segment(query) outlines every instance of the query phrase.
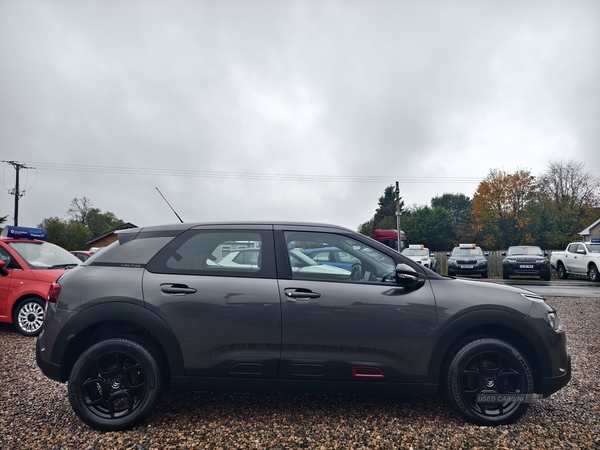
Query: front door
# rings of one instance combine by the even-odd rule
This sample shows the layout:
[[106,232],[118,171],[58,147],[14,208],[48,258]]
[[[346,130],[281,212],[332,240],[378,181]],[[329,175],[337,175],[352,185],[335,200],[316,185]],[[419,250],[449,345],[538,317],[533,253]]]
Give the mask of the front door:
[[411,290],[398,286],[395,281],[395,259],[350,237],[329,233],[282,230],[287,250],[290,258],[308,248],[335,247],[361,261],[349,271],[318,264],[307,267],[302,271],[290,267],[290,278],[278,281],[282,301],[282,357],[280,378],[335,381],[366,381],[413,382],[425,381],[436,332],[436,318],[434,297],[428,279],[419,289]]

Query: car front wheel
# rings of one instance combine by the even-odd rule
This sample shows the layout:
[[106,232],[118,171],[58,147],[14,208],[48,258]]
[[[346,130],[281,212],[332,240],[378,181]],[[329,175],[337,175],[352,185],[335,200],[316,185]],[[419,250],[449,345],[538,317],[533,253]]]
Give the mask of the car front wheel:
[[13,318],[13,322],[19,332],[26,336],[37,336],[41,331],[44,321],[44,301],[34,297],[30,297],[22,300],[17,306],[14,311]]
[[515,347],[504,341],[493,338],[482,338],[465,344],[455,353],[448,367],[446,384],[447,392],[451,401],[470,422],[481,425],[496,425],[513,423],[525,414],[529,404],[522,401],[525,394],[533,394],[534,390],[532,369],[524,357]]
[[71,371],[68,384],[69,400],[74,411],[83,422],[96,429],[106,431],[116,431],[131,428],[142,420],[158,401],[163,388],[163,380],[157,357],[145,346],[131,339],[115,338],[99,342],[88,349],[77,359]]

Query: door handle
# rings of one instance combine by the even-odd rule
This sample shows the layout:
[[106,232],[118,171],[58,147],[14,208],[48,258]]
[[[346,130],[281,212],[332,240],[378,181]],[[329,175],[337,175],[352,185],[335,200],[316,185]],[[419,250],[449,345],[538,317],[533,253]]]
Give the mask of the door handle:
[[191,288],[186,285],[176,284],[164,284],[160,287],[162,292],[174,295],[179,295],[192,294],[197,292],[196,288]]
[[302,289],[290,288],[285,290],[285,296],[292,301],[310,301],[310,299],[319,298],[321,294],[313,292],[307,289]]

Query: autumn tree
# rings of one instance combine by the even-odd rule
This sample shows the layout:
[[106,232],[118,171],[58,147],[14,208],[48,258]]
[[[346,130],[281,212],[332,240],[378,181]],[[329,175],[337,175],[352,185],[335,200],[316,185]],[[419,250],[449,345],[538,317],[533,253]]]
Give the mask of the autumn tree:
[[530,220],[527,209],[535,199],[537,186],[535,177],[527,170],[518,170],[512,174],[494,168],[479,185],[473,197],[472,206],[472,216],[477,240],[484,247],[490,249],[508,248],[508,246],[528,243],[527,230]]

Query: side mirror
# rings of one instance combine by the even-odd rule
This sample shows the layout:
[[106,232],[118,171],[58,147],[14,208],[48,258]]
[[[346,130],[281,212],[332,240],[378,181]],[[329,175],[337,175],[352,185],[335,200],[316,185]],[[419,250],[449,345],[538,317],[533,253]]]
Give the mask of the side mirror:
[[451,256],[451,253],[446,253],[446,256],[449,257]]
[[419,288],[424,285],[424,280],[419,278],[418,274],[413,268],[408,265],[404,263],[399,263],[401,264],[397,264],[395,271],[396,271],[396,280],[397,284],[403,287],[408,288],[415,289]]
[[3,276],[8,276],[9,272],[5,269],[6,265],[5,261],[1,260],[0,261],[0,275]]
[[484,255],[486,257],[488,257],[489,256],[489,252],[485,252]]
[[506,256],[508,254],[506,252],[502,252],[501,254],[502,256]]

